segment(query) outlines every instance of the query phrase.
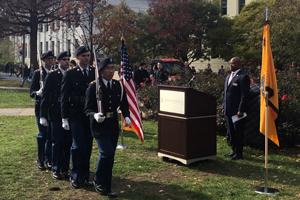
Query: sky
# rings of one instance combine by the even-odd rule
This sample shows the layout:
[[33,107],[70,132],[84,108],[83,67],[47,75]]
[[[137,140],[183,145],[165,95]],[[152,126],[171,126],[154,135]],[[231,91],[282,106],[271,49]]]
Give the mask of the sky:
[[[130,8],[136,11],[146,11],[148,8],[148,4],[149,0],[125,0],[125,1]],[[108,3],[115,5],[120,3],[122,1],[120,0],[108,0]]]

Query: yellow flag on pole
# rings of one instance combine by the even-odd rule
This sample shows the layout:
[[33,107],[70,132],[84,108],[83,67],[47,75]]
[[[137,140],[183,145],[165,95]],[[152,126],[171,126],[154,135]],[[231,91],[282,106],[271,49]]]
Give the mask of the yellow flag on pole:
[[[270,42],[270,27],[268,23],[266,23],[263,28],[263,40],[262,55],[261,78],[261,84],[260,107],[260,131],[262,134],[266,134],[266,129],[268,132],[268,138],[277,145],[279,146],[279,142],[276,128],[275,121],[278,115],[278,92],[276,76],[272,53]],[[266,102],[265,95],[265,91],[268,92],[268,98]],[[267,102],[268,109],[265,107]],[[268,112],[267,115],[267,121],[266,118],[266,112]]]

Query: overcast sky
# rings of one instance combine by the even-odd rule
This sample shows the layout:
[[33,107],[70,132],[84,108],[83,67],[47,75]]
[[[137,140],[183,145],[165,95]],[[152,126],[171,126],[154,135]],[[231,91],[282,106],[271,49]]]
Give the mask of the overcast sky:
[[[148,7],[148,4],[149,0],[125,0],[128,6],[132,9],[136,11],[146,11]],[[115,5],[120,3],[122,1],[120,0],[108,0],[108,3]]]

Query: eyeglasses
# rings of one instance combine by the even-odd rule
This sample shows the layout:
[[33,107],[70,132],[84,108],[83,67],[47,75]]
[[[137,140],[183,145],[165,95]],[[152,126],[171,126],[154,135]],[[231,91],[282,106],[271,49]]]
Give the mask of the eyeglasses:
[[83,54],[79,56],[83,57],[89,57],[91,55],[89,54]]
[[70,61],[70,59],[68,58],[65,58],[61,60],[65,61]]

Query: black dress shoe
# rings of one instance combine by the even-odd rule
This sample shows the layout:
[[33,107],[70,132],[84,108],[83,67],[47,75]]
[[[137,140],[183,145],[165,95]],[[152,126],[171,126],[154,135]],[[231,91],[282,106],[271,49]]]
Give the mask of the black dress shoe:
[[37,166],[39,170],[43,171],[47,169],[46,168],[44,164],[45,163],[41,163],[39,161],[37,165],[39,166]]
[[230,158],[232,159],[230,160],[242,160],[243,158],[243,156],[238,154],[236,154]]
[[53,172],[52,175],[53,178],[57,180],[61,180],[62,179],[62,175],[61,174],[57,172]]
[[111,192],[107,194],[108,198],[117,198],[118,197],[117,193],[113,192]]
[[78,183],[78,181],[71,179],[70,180],[70,184],[74,189],[78,189],[82,186]]
[[90,181],[87,179],[85,180],[84,180],[83,184],[88,187],[90,187],[94,186],[94,183]]
[[234,152],[232,152],[225,155],[227,157],[232,157],[237,153]]
[[68,172],[63,172],[61,173],[62,179],[68,180],[70,177]]
[[52,164],[47,162],[47,164],[46,162],[47,168],[48,170],[52,170]]
[[98,184],[98,186],[95,182],[94,180],[94,185],[95,191],[101,194],[101,196],[104,192],[105,194],[105,192],[102,186]]

